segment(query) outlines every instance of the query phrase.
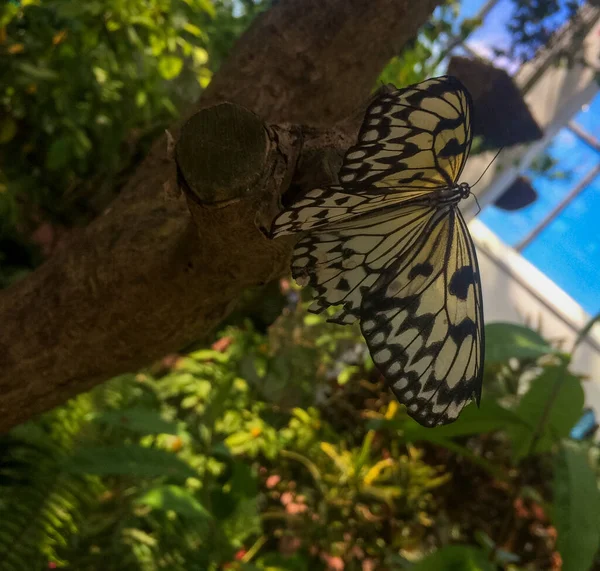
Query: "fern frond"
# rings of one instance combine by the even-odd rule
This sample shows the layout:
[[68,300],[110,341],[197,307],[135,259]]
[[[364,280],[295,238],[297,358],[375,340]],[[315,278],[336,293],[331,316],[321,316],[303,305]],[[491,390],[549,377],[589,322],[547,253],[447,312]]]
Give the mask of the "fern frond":
[[94,477],[73,475],[63,471],[62,466],[77,444],[79,435],[91,409],[90,398],[85,395],[72,400],[68,404],[45,415],[40,421],[18,427],[0,442],[0,476],[4,476],[0,481],[0,571],[15,571],[47,569],[49,562],[64,563],[58,552],[67,545],[72,534],[76,532],[78,523],[85,509],[95,502],[103,489],[100,480]]

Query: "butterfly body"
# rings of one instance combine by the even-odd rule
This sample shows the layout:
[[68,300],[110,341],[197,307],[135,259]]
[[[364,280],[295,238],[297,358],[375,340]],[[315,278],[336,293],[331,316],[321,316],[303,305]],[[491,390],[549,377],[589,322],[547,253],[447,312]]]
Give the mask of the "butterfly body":
[[467,183],[457,183],[471,145],[471,99],[465,88],[453,77],[441,77],[382,95],[369,106],[356,144],[348,150],[339,174],[339,185],[309,191],[274,220],[271,236],[307,232],[295,246],[291,272],[300,285],[312,285],[316,300],[308,310],[319,313],[334,305],[339,309],[329,320],[344,325],[359,320],[362,333],[375,363],[399,401],[405,404],[410,415],[423,425],[432,426],[453,422],[471,397],[479,402],[483,359],[483,314],[480,282],[475,250],[458,205],[472,193]]

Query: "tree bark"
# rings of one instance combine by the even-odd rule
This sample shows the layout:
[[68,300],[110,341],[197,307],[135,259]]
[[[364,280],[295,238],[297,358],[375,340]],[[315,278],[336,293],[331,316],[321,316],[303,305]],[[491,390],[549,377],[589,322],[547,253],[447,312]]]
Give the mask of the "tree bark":
[[[187,116],[206,108],[197,161],[189,160],[193,128],[173,147],[172,139],[160,138],[121,194],[99,218],[78,233],[33,274],[0,293],[0,431],[4,431],[117,374],[133,370],[206,335],[227,315],[244,289],[264,283],[286,272],[293,239],[267,240],[257,227],[268,224],[276,211],[278,198],[293,178],[306,184],[323,184],[325,177],[315,166],[314,156],[348,147],[360,123],[360,114],[381,69],[426,20],[440,0],[281,0],[257,19],[243,36],[194,109]],[[214,115],[226,111],[223,131]],[[331,127],[348,116],[355,118],[336,130]],[[238,106],[208,108],[226,100]],[[180,127],[173,127],[173,137],[178,140]],[[316,129],[303,129],[296,125],[310,125]],[[187,192],[177,197],[180,185]]]

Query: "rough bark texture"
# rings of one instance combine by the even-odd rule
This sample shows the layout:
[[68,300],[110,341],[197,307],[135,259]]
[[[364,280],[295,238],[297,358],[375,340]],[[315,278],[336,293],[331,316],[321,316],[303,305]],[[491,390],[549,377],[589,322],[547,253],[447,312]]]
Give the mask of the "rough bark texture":
[[[195,111],[227,100],[244,107],[266,122],[264,141],[256,136],[243,175],[251,181],[246,193],[238,192],[240,178],[219,179],[213,190],[226,199],[221,204],[203,205],[189,197],[177,196],[177,170],[173,157],[173,145],[162,137],[119,197],[103,215],[64,246],[34,274],[0,294],[0,431],[6,430],[116,374],[133,370],[207,333],[227,315],[245,287],[264,283],[285,271],[293,240],[268,241],[256,227],[273,216],[278,194],[286,189],[292,176],[306,184],[324,179],[316,166],[320,154],[350,144],[343,132],[316,133],[305,129],[302,140],[299,128],[285,126],[298,123],[326,129],[349,115],[357,117],[346,131],[355,131],[359,124],[358,116],[381,69],[426,20],[440,0],[281,0],[252,25],[207,89]],[[249,116],[242,109],[240,123],[234,118],[228,128],[238,129]],[[227,179],[237,188],[227,188]],[[172,136],[179,138],[177,126]]]

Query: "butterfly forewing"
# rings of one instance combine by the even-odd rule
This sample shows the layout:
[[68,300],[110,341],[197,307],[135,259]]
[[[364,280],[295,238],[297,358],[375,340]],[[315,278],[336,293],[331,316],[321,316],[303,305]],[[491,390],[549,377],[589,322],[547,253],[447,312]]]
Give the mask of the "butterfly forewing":
[[448,77],[428,80],[416,86],[398,90],[378,98],[369,108],[359,134],[358,143],[347,151],[340,173],[341,185],[323,189],[313,189],[275,219],[271,232],[272,237],[312,230],[363,215],[379,208],[431,198],[436,193],[453,185],[462,171],[471,143],[470,117],[471,113],[471,97],[459,81],[453,78]]
[[447,188],[458,180],[470,148],[472,138],[470,122],[472,104],[470,95],[458,80],[451,77],[429,79],[417,85],[385,94],[372,103],[368,110],[359,134],[358,143],[347,152],[340,174],[341,185],[356,187],[356,191],[371,193],[420,191],[424,193]]

